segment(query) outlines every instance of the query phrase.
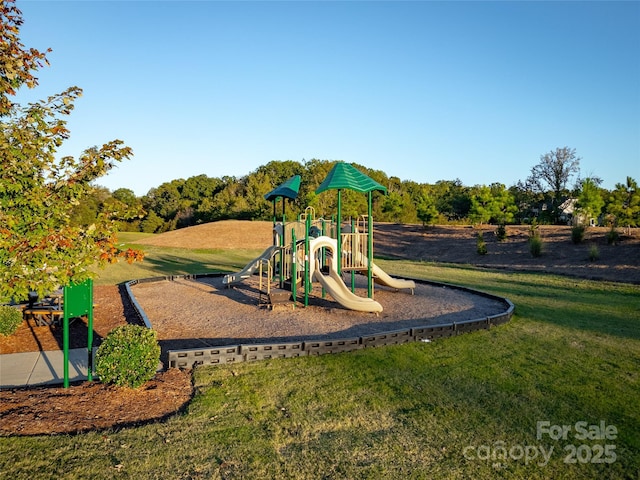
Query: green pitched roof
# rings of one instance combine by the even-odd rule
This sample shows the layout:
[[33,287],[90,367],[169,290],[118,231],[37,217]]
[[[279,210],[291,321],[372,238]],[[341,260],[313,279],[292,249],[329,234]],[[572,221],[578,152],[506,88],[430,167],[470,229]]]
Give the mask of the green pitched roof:
[[292,200],[297,198],[300,185],[301,179],[300,175],[295,175],[270,192],[265,195],[264,198],[269,201],[275,200],[279,197],[284,197],[288,198]]
[[339,162],[334,166],[320,186],[317,188],[315,193],[318,194],[329,189],[347,189],[354,190],[361,193],[367,193],[373,191],[381,191],[386,193],[387,189],[383,186],[358,170],[350,164],[343,162]]

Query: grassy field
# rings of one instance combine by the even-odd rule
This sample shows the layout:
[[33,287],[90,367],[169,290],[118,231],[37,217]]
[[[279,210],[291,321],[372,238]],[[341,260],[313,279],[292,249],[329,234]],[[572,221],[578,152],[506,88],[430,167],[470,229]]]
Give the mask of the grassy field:
[[248,261],[260,254],[261,250],[192,249],[160,247],[144,245],[136,243],[153,234],[123,232],[118,235],[122,247],[129,247],[145,251],[145,258],[143,262],[135,262],[131,264],[120,262],[109,265],[105,268],[98,270],[99,277],[95,281],[95,285],[111,285],[134,279],[139,279],[165,275],[178,275],[222,271],[234,271],[243,268]]
[[[175,478],[374,479],[613,478],[640,479],[640,287],[536,274],[496,272],[454,266],[378,260],[388,273],[469,286],[509,298],[517,306],[512,322],[493,329],[437,341],[365,350],[344,354],[202,368],[193,371],[196,394],[186,410],[164,422],[127,429],[70,436],[0,438],[0,468],[3,478]],[[245,264],[256,252],[190,251],[175,249],[149,249],[144,264],[109,266],[100,282],[218,269],[232,269]]]

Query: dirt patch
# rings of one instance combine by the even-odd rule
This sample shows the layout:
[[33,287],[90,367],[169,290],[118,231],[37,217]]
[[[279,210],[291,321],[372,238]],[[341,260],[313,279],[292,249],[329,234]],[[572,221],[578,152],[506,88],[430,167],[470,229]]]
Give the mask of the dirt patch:
[[[589,279],[640,284],[640,229],[620,230],[619,242],[610,245],[607,240],[608,228],[594,227],[587,229],[583,242],[576,245],[571,241],[571,226],[539,226],[538,230],[542,241],[542,253],[538,258],[531,255],[528,241],[530,230],[529,226],[507,226],[507,239],[500,242],[495,234],[496,226],[473,227],[469,226],[437,226],[425,228],[419,225],[376,224],[374,231],[374,248],[376,256],[388,258],[447,263],[467,264],[481,267],[514,271],[529,271],[551,273]],[[478,255],[476,245],[477,233],[482,233],[488,249],[487,255]],[[598,252],[597,259],[591,260],[590,255],[592,247]]]

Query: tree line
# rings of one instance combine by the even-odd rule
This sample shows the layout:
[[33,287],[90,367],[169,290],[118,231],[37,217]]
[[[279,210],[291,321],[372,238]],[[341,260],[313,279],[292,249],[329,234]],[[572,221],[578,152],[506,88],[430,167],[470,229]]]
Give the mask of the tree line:
[[[595,221],[598,225],[621,226],[638,226],[640,222],[640,195],[636,180],[628,177],[611,191],[600,187],[601,180],[595,177],[581,178],[579,172],[579,160],[574,149],[563,147],[542,155],[527,179],[507,188],[504,184],[465,186],[459,179],[443,180],[429,184],[400,179],[355,163],[356,168],[387,188],[387,193],[373,192],[373,220],[383,222],[435,224],[517,224],[535,221],[540,224],[560,224]],[[214,221],[229,219],[254,220],[272,220],[274,204],[263,196],[294,175],[302,176],[298,198],[294,201],[286,200],[285,212],[288,219],[294,219],[309,206],[314,208],[316,217],[330,218],[337,212],[337,192],[328,191],[316,196],[315,191],[334,165],[335,161],[312,159],[308,161],[272,161],[239,178],[226,176],[217,178],[201,175],[165,182],[139,198],[132,190],[123,188],[112,191],[100,187],[75,209],[75,222],[89,225],[98,214],[107,211],[127,212],[128,220],[120,223],[120,230],[157,233]],[[367,212],[367,195],[345,190],[342,195],[343,217],[355,217]],[[282,205],[278,200],[277,215],[281,217]]]

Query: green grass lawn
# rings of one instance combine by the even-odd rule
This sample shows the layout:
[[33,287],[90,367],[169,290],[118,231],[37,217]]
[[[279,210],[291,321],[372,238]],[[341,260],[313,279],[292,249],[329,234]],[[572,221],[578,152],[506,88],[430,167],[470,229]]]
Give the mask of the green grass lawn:
[[152,234],[123,232],[119,234],[120,248],[129,248],[139,249],[145,251],[145,257],[143,261],[130,264],[122,261],[97,270],[99,276],[95,280],[95,285],[112,285],[131,280],[167,275],[180,275],[210,272],[222,272],[235,271],[242,268],[253,258],[259,255],[263,250],[238,250],[170,248],[144,245],[136,243]]
[[[120,430],[75,435],[0,438],[0,468],[3,478],[173,478],[410,479],[485,479],[640,478],[640,287],[538,274],[497,272],[464,267],[382,260],[377,263],[391,274],[464,285],[509,298],[517,306],[512,321],[499,327],[433,342],[369,349],[342,354],[200,368],[194,371],[195,396],[187,409],[164,422]],[[149,248],[144,266],[112,265],[104,272],[118,280],[160,275],[242,267],[256,252],[205,252]],[[566,438],[554,436],[566,426]]]

